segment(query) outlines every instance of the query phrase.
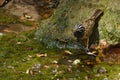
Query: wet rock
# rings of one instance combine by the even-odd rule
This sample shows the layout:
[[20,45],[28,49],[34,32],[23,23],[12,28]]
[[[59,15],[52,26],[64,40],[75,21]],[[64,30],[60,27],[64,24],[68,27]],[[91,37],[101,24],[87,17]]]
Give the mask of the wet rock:
[[[37,21],[41,18],[42,19],[47,18],[52,15],[53,11],[53,8],[56,8],[58,6],[59,2],[59,0],[12,0],[8,3],[10,4],[5,5],[4,8],[5,10],[6,8],[6,12],[10,13],[16,16],[21,18],[21,16],[23,20],[23,15],[25,19],[26,17],[26,20],[33,21]],[[27,18],[26,16],[25,18],[24,13],[28,13],[26,14],[29,15],[29,20],[27,15]],[[7,1],[5,0],[2,0],[1,5],[2,5],[4,1]],[[8,1],[10,0],[7,0]]]

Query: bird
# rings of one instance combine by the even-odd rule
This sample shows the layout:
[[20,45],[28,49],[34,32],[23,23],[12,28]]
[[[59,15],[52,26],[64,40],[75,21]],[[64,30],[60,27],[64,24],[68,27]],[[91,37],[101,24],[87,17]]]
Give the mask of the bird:
[[89,45],[90,47],[89,41],[90,43],[90,38],[93,32],[93,29],[99,25],[95,26],[96,23],[98,23],[98,19],[103,15],[103,11],[100,9],[96,9],[93,15],[88,19],[84,21],[80,24],[75,25],[74,30],[73,28],[73,33],[74,35],[77,39],[77,41],[82,41],[82,44],[86,47],[85,50],[85,51],[89,51]]

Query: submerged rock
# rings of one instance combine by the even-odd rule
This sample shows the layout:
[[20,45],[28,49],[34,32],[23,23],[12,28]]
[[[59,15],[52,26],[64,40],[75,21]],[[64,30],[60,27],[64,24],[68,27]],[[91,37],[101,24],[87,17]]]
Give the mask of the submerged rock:
[[[16,16],[21,17],[25,15],[23,14],[26,14],[30,16],[31,16],[33,22],[34,21],[38,21],[36,20],[47,18],[52,15],[53,11],[53,8],[56,8],[58,6],[59,2],[59,0],[8,0],[7,1],[11,1],[6,5],[4,6],[4,10],[5,8],[9,14],[10,13]],[[4,1],[5,3],[6,0],[2,0],[1,5],[2,5]]]

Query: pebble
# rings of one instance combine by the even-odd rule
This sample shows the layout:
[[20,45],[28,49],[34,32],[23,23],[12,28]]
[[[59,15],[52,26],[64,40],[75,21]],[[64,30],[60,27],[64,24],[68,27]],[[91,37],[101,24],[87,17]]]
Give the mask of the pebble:
[[52,63],[54,64],[58,64],[58,61],[54,60]]
[[56,69],[52,70],[52,73],[57,73],[57,71],[59,70]]
[[21,42],[17,42],[18,45],[23,43]]
[[14,69],[14,66],[7,66],[8,69]]
[[108,80],[108,78],[106,77],[102,80]]
[[98,73],[103,74],[101,73],[106,73],[108,71],[104,68],[106,67],[101,67],[103,68],[98,69]]
[[3,33],[0,33],[0,36],[3,36]]

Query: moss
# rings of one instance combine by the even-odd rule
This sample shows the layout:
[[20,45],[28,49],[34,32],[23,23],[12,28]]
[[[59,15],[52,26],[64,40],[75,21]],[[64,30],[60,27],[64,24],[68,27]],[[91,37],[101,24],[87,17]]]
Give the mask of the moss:
[[4,9],[0,9],[0,24],[6,24],[13,23],[17,21],[17,17],[11,15],[11,16],[7,14],[6,14]]

